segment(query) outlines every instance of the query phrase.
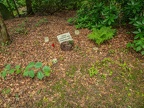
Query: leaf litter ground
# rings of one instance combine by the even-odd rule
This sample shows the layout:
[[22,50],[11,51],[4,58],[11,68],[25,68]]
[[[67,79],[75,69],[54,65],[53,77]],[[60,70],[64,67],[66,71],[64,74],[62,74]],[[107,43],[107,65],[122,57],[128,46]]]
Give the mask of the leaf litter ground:
[[[30,62],[41,62],[46,65],[50,65],[52,70],[51,76],[39,81],[37,78],[32,79],[24,77],[21,75],[13,75],[9,76],[4,80],[0,77],[0,106],[8,108],[49,108],[47,107],[56,108],[100,108],[132,108],[140,108],[144,107],[144,57],[137,53],[132,50],[126,49],[126,44],[131,41],[133,36],[129,34],[127,34],[128,30],[124,27],[117,29],[117,34],[113,39],[106,42],[99,47],[87,38],[87,35],[92,31],[85,29],[80,29],[80,34],[75,36],[75,27],[68,24],[67,19],[73,16],[75,12],[64,11],[64,12],[57,13],[51,16],[38,16],[23,18],[17,18],[10,20],[5,21],[9,33],[12,38],[13,43],[9,46],[1,46],[0,53],[0,70],[2,70],[6,64],[10,64],[13,66],[20,64],[23,68]],[[61,51],[56,35],[65,33],[70,32],[74,41],[75,45],[73,51]],[[99,72],[92,77],[88,76],[91,69],[97,70]],[[51,60],[57,57],[58,63],[51,65]],[[44,42],[44,37],[49,37],[50,42],[46,43]],[[53,43],[55,47],[52,46]]]

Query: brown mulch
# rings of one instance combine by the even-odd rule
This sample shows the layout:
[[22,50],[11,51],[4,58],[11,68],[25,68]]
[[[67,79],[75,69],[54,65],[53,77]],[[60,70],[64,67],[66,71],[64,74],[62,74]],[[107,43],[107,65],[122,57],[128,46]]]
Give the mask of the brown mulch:
[[[113,39],[106,42],[100,46],[98,51],[93,50],[93,48],[98,46],[96,44],[88,39],[87,36],[91,31],[87,29],[79,29],[80,33],[77,37],[74,32],[76,29],[75,27],[68,24],[67,19],[75,15],[75,12],[66,12],[68,11],[57,13],[51,16],[36,16],[24,18],[17,18],[5,21],[9,33],[13,41],[10,46],[6,46],[4,51],[0,53],[0,65],[1,71],[6,64],[10,64],[13,66],[20,64],[23,68],[30,62],[34,61],[35,62],[39,61],[46,65],[50,65],[52,59],[56,58],[58,59],[58,63],[51,66],[52,72],[51,76],[41,81],[37,79],[24,78],[20,75],[16,76],[8,76],[6,80],[0,79],[0,92],[5,88],[11,87],[11,94],[6,96],[0,95],[0,105],[5,107],[7,103],[14,108],[15,107],[26,106],[26,102],[33,100],[34,102],[37,98],[34,97],[36,91],[43,88],[47,87],[47,81],[51,85],[57,80],[65,77],[65,73],[71,64],[82,64],[87,63],[88,67],[94,62],[110,56],[108,52],[112,49],[115,50],[121,49],[121,53],[126,47],[126,44],[132,40],[129,39],[133,36],[126,33],[128,31],[124,28],[117,29],[117,35]],[[74,41],[75,48],[71,51],[63,51],[60,49],[60,45],[58,41],[56,36],[60,34],[67,33],[69,31]],[[19,34],[14,32],[17,27],[18,29],[18,24],[21,24],[25,20],[26,26],[27,34]],[[127,56],[131,56],[131,59],[135,58],[139,58],[142,62],[144,59],[139,53],[135,53],[132,49]],[[48,23],[45,23],[39,26],[34,26],[38,21],[44,18],[48,19]],[[49,37],[50,42],[46,43],[44,42],[44,37]],[[90,79],[87,81],[90,85],[92,79]],[[122,56],[120,52],[115,58],[118,56]],[[17,95],[20,97],[16,98],[16,96]],[[54,43],[55,47],[52,46]]]

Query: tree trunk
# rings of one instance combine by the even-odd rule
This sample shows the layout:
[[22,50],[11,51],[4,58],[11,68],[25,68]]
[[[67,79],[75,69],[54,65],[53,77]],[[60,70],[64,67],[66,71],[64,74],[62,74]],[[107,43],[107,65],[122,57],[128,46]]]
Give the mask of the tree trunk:
[[27,13],[27,15],[33,15],[34,13],[32,9],[32,1],[30,0],[26,0]]
[[2,43],[6,44],[10,44],[11,42],[11,40],[6,28],[6,27],[2,18],[1,12],[0,14],[0,45]]

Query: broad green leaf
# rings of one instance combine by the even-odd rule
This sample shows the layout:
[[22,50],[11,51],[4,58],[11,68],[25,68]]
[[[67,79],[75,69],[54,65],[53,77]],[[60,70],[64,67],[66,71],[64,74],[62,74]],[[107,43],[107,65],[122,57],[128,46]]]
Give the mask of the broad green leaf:
[[133,38],[136,39],[140,38],[139,37],[139,35],[137,35]]
[[50,72],[50,67],[48,66],[44,66],[42,70],[43,70],[45,74],[45,72]]
[[16,74],[20,74],[21,72],[21,70],[19,68],[17,71],[16,69]]
[[7,71],[2,71],[1,77],[5,78],[7,74]]
[[129,49],[131,47],[131,43],[129,43],[126,45]]
[[50,76],[50,72],[46,71],[44,72],[45,76]]
[[23,76],[29,76],[29,71],[24,71]]
[[30,62],[27,66],[26,69],[28,69],[32,68],[35,64],[34,62]]
[[142,49],[139,45],[136,49],[137,52],[141,50]]
[[10,72],[8,73],[13,74],[15,71],[15,69],[12,69],[8,71]]
[[43,79],[44,75],[40,70],[37,74],[37,78],[41,80]]
[[20,65],[16,65],[15,68],[16,70],[20,69]]
[[31,70],[28,72],[29,76],[29,77],[34,78],[35,74],[34,76],[34,72],[35,71]]
[[6,65],[5,69],[8,70],[10,70],[11,66],[9,63],[8,65]]
[[41,68],[42,67],[42,63],[41,62],[37,62],[35,65],[35,68]]

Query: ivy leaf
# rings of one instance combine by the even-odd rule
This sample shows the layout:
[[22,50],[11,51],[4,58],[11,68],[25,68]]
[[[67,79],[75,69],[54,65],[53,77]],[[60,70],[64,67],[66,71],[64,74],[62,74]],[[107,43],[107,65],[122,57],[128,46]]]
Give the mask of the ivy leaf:
[[35,64],[35,68],[38,68],[42,67],[42,63],[40,62],[38,62]]
[[32,70],[31,69],[28,73],[29,77],[34,78],[34,71]]
[[10,70],[11,66],[9,63],[8,65],[6,65],[5,69],[8,70]]
[[44,75],[40,70],[37,74],[37,78],[41,80],[43,79]]
[[12,69],[8,72],[11,74],[13,74],[15,71],[15,69]]

